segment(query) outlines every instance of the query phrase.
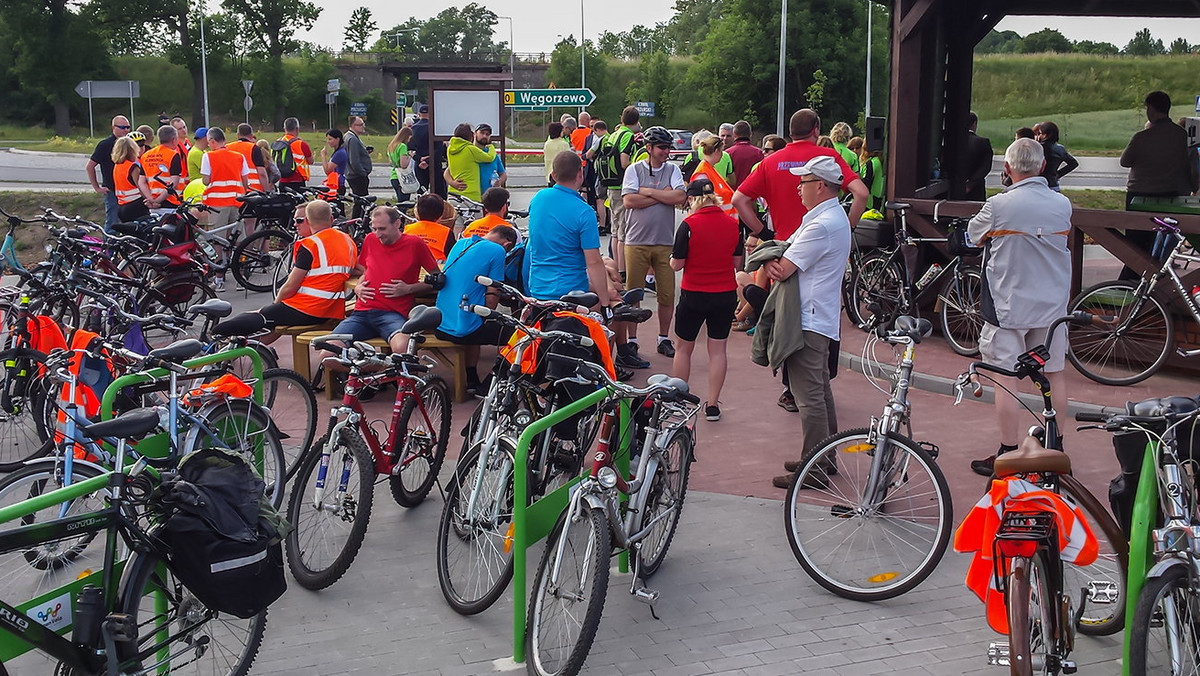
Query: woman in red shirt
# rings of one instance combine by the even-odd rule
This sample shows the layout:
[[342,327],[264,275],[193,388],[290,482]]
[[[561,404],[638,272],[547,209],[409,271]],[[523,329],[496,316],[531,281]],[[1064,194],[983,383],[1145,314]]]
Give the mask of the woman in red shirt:
[[677,230],[670,263],[674,270],[683,271],[680,297],[676,308],[675,330],[679,343],[674,359],[673,376],[688,380],[691,368],[691,358],[701,326],[706,325],[709,366],[709,396],[705,411],[706,420],[714,421],[720,420],[719,397],[727,371],[726,345],[737,302],[737,282],[735,277],[734,258],[743,254],[738,221],[723,212],[721,198],[717,195],[713,182],[704,176],[691,181],[686,191],[691,212]]

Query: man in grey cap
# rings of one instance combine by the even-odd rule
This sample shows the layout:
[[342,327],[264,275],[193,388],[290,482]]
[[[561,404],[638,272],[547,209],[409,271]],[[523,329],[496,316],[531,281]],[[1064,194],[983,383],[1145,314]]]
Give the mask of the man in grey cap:
[[[833,157],[819,156],[789,170],[800,177],[799,196],[807,210],[798,229],[788,240],[789,246],[781,258],[765,263],[764,267],[771,279],[779,282],[796,275],[799,288],[803,347],[786,358],[785,367],[790,388],[799,410],[802,432],[801,456],[837,429],[834,401],[831,389],[828,362],[830,343],[840,339],[841,287],[850,250],[851,234],[849,219],[838,203],[837,198],[843,179],[841,168]],[[781,475],[772,481],[777,487],[788,488],[794,475]],[[807,475],[819,484],[821,476],[818,471]]]

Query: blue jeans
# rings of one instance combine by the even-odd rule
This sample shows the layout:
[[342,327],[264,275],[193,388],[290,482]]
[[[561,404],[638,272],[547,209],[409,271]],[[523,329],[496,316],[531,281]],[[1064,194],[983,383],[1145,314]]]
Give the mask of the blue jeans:
[[119,206],[117,196],[114,189],[110,189],[104,194],[105,204],[105,231],[110,232],[113,225],[119,221],[118,216],[118,210]]
[[360,310],[354,312],[338,324],[331,333],[353,334],[355,341],[364,341],[377,337],[388,340],[397,333],[401,332],[403,326],[407,321],[405,317],[397,312],[385,310]]

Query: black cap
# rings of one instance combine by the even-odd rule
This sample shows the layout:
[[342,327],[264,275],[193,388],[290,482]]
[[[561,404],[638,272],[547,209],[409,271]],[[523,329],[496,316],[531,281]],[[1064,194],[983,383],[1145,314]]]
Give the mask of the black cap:
[[686,191],[686,195],[691,197],[715,194],[715,187],[712,181],[705,177],[700,177],[692,180],[688,185]]
[[419,114],[428,114],[428,104],[418,104],[416,111]]
[[492,132],[492,127],[487,123],[480,123],[475,127],[474,131],[478,132],[486,129],[489,133]]

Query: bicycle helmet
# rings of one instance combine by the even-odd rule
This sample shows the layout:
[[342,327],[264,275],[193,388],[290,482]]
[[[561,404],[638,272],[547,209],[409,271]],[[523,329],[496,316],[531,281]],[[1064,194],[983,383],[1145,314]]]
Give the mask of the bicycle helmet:
[[661,126],[652,126],[643,132],[644,141],[647,146],[664,145],[673,146],[673,139],[670,133],[666,129]]
[[142,144],[146,141],[146,136],[141,132],[137,131],[133,131],[127,134],[127,138],[132,139],[135,143]]

